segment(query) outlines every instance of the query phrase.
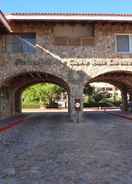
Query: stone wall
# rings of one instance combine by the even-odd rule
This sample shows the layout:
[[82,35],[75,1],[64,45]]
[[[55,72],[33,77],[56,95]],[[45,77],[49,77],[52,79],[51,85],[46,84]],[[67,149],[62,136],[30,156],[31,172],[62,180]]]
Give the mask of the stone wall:
[[[38,72],[51,74],[60,78],[64,80],[68,85],[70,89],[70,101],[69,103],[71,107],[70,109],[72,117],[76,115],[74,104],[76,98],[81,98],[81,110],[82,108],[82,102],[83,88],[87,82],[101,74],[113,71],[132,71],[132,54],[119,54],[115,52],[115,35],[118,33],[132,33],[132,25],[124,23],[125,24],[113,23],[96,23],[94,26],[94,35],[90,36],[86,36],[84,39],[88,40],[92,40],[92,45],[90,41],[85,45],[80,42],[80,44],[75,44],[75,42],[68,44],[59,45],[55,44],[54,39],[54,27],[58,25],[64,26],[63,24],[47,23],[37,22],[39,23],[19,23],[12,23],[13,31],[17,33],[30,32],[36,32],[36,40],[35,53],[30,54],[20,53],[11,53],[10,50],[4,52],[0,52],[1,55],[0,60],[0,85],[3,86],[4,85],[9,86],[12,88],[9,83],[10,79],[15,78],[21,74],[34,72]],[[80,24],[80,26],[86,26],[85,24],[83,25]]]
[[[131,24],[121,23],[123,24],[117,23],[97,23],[93,26],[95,27],[94,36],[91,38],[94,40],[94,44],[81,45],[59,45],[59,46],[54,44],[54,33],[53,28],[58,25],[54,23],[47,23],[47,24],[40,22],[42,23],[37,23],[35,24],[31,23],[15,24],[14,27],[14,31],[19,32],[36,32],[37,40],[37,44],[41,46],[42,48],[47,49],[50,53],[56,55],[54,56],[58,57],[70,67],[74,70],[78,70],[82,71],[88,75],[89,76],[94,77],[100,74],[100,73],[109,71],[114,70],[130,70],[131,72],[132,67],[132,63],[131,57],[132,59],[132,54],[120,54],[115,52],[115,35],[120,33],[124,33],[128,34],[132,33],[132,26]],[[59,24],[58,26],[60,26],[64,27],[64,24]],[[41,50],[39,47],[38,52]],[[90,66],[89,63],[93,65]],[[81,26],[85,26],[85,23],[84,25]],[[88,39],[88,37],[85,38]],[[119,64],[122,63],[124,64]]]

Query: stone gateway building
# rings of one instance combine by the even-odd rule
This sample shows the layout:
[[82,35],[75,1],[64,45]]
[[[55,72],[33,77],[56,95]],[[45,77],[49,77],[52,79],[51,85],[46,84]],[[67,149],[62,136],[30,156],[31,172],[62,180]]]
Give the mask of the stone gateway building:
[[122,93],[122,98],[124,110],[127,111],[127,93],[131,98],[132,90],[132,15],[108,14],[68,14],[24,13],[4,14],[0,11],[0,116],[11,116],[21,112],[21,94],[25,88],[33,84],[41,82],[51,82],[59,85],[65,88],[69,95],[68,109],[71,119],[76,121],[78,116],[78,111],[80,111],[80,119],[82,118],[83,106],[83,90],[90,82],[106,82],[111,84],[120,89]]

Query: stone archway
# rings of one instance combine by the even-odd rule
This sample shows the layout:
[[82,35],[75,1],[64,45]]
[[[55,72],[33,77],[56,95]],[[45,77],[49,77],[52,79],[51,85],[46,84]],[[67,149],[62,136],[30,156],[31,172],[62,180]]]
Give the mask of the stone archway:
[[[68,97],[68,101],[70,97],[70,88],[68,84],[69,83],[67,83],[62,79],[53,75],[46,73],[34,72],[30,72],[32,73],[25,73],[27,74],[17,76],[17,80],[21,83],[17,83],[17,82],[14,78],[14,82],[12,83],[16,84],[14,86],[15,104],[15,108],[14,112],[16,112],[20,113],[21,111],[21,104],[19,103],[21,100],[21,95],[24,90],[30,86],[35,85],[33,84],[44,83],[51,83],[56,84],[61,87],[64,88],[67,93]],[[70,104],[68,107],[68,111],[70,114]],[[68,104],[70,103],[69,101]]]
[[[71,68],[60,58],[54,58],[48,55],[43,53],[43,54],[36,55],[36,58],[31,56],[23,56],[16,58],[16,56],[10,56],[10,62],[8,63],[8,67],[7,69],[7,65],[4,65],[1,70],[0,75],[0,89],[4,88],[4,92],[5,90],[10,94],[9,96],[13,93],[15,86],[12,85],[16,84],[17,88],[21,88],[23,87],[19,86],[22,82],[24,86],[23,79],[25,74],[29,76],[26,79],[26,83],[30,83],[32,82],[27,79],[32,77],[34,78],[34,83],[40,82],[43,80],[38,78],[42,78],[41,74],[48,74],[53,76],[53,82],[56,82],[54,78],[58,78],[65,82],[69,87],[70,91],[69,100],[69,109],[70,115],[72,120],[76,121],[77,117],[77,113],[75,109],[74,102],[75,104],[75,99],[80,98],[81,100],[81,111],[82,109],[82,90],[81,86],[84,80],[84,76],[87,75],[82,71],[77,71]],[[5,116],[12,114],[11,112],[15,111],[7,105],[6,105]],[[12,99],[6,95],[5,96],[5,102],[1,103],[8,104],[14,103],[9,101]],[[0,115],[4,114],[2,111]],[[80,120],[81,118],[81,114],[83,113],[80,113]],[[34,73],[36,77],[34,77]],[[6,94],[5,91],[4,94]]]
[[125,70],[121,71],[122,70],[118,71],[119,70],[115,71],[114,71],[103,73],[91,79],[86,83],[85,84],[84,86],[86,86],[91,83],[96,82],[103,82],[111,84],[118,88],[121,91],[122,95],[123,110],[126,111],[127,111],[127,106],[128,102],[127,95],[132,95],[132,72],[128,71],[123,71]]
[[[10,116],[15,115],[20,112],[20,97],[23,90],[29,86],[35,84],[39,83],[43,83],[48,82],[56,84],[64,88],[67,92],[69,98],[68,99],[68,111],[71,116],[72,110],[71,103],[72,105],[71,98],[71,86],[68,82],[61,78],[55,75],[43,72],[34,72],[30,71],[32,72],[24,72],[6,79],[3,83],[1,89],[1,93],[2,91],[5,99],[5,101],[3,101],[4,110],[4,112],[2,107],[1,109],[1,116],[3,112],[4,117],[5,116]],[[2,97],[3,99],[3,96]]]

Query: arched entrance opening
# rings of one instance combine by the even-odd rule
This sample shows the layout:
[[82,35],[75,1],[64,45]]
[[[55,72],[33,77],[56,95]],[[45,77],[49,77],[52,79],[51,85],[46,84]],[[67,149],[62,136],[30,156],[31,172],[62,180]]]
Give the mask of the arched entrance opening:
[[[94,98],[95,106],[99,108],[100,109],[103,105],[105,108],[105,103],[107,108],[107,106],[111,106],[115,107],[120,105],[121,103],[120,109],[123,111],[131,111],[132,107],[131,109],[130,105],[129,105],[132,99],[132,72],[124,71],[112,71],[114,72],[110,72],[102,74],[92,79],[88,82],[86,84],[84,90],[85,95],[87,93],[91,93],[90,95]],[[96,90],[91,87],[92,84],[96,84]],[[102,83],[103,84],[105,85],[100,89],[98,89],[98,86],[101,88]],[[108,94],[108,97],[113,96],[111,97],[113,98],[108,100],[107,96]],[[108,103],[109,101],[110,103],[112,99],[112,104]],[[86,106],[84,103],[84,107]],[[109,94],[112,93],[112,95]]]
[[[54,75],[48,73],[36,72],[25,72],[15,76],[14,76],[5,80],[2,87],[5,91],[6,88],[6,93],[3,94],[6,94],[7,92],[6,98],[8,102],[8,105],[6,102],[6,114],[7,112],[9,116],[16,115],[22,113],[22,106],[24,106],[24,100],[23,102],[24,94],[26,99],[26,91],[27,91],[33,88],[37,90],[40,87],[39,92],[44,93],[44,88],[49,88],[53,90],[57,90],[60,92],[56,93],[58,94],[52,93],[52,101],[54,97],[54,104],[51,105],[59,104],[57,105],[61,107],[59,108],[65,108],[63,103],[63,107],[62,107],[62,100],[64,100],[63,102],[64,103],[67,110],[65,111],[70,113],[70,102],[69,104],[70,96],[70,89],[68,83],[63,79]],[[42,111],[43,113],[44,108],[44,106],[42,110],[43,101],[39,105],[40,105],[40,109],[38,109],[38,112]],[[52,104],[48,104],[47,102],[47,106]],[[33,113],[34,111],[33,109],[33,111],[31,110]],[[54,107],[53,110],[54,112]],[[8,107],[8,111],[7,109]]]
[[107,109],[119,110],[119,107],[120,109],[122,103],[122,99],[121,90],[113,85],[109,83],[105,82],[95,82],[88,84],[84,89],[84,95],[83,93],[84,99],[84,111],[99,111]]
[[[68,112],[68,94],[65,88],[53,83],[49,83],[45,82],[47,83],[40,83],[34,84],[23,89],[22,91],[22,89],[18,92],[17,90],[16,98],[21,98],[19,106],[17,103],[16,106],[17,110],[22,113],[31,112],[31,113],[36,112],[36,113],[39,112]],[[18,93],[20,95],[17,97]]]

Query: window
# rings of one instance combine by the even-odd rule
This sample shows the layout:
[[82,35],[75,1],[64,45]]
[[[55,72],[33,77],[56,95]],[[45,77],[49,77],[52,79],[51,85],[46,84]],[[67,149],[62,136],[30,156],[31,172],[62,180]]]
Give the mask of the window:
[[132,35],[117,35],[116,38],[116,48],[117,52],[122,53],[132,53]]
[[10,44],[11,44],[11,48],[12,52],[19,53],[19,52],[26,53],[33,53],[35,50],[34,45],[35,47],[36,41],[36,35],[32,33],[30,34],[31,33],[27,33],[23,34],[20,34],[12,36],[12,37],[11,41],[12,40]]

